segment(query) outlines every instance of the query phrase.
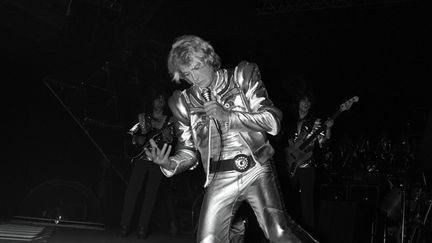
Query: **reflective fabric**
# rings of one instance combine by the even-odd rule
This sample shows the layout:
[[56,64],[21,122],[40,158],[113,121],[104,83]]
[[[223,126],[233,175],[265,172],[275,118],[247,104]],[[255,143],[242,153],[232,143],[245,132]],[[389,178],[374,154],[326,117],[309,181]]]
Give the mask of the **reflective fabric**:
[[[249,154],[253,156],[256,162],[263,163],[270,159],[274,155],[274,150],[267,138],[267,134],[276,135],[280,130],[281,126],[282,112],[274,106],[273,102],[268,98],[266,89],[261,79],[257,64],[242,62],[234,69],[232,74],[228,75],[228,70],[224,69],[218,70],[218,76],[212,92],[218,103],[225,107],[229,112],[229,122],[219,125],[222,130],[237,133],[238,139],[242,140],[242,144],[247,146]],[[209,129],[207,116],[203,108],[203,98],[199,87],[192,86],[184,91],[174,92],[170,98],[168,104],[176,120],[175,126],[177,141],[174,155],[169,159],[176,164],[175,169],[171,171],[161,168],[163,173],[169,177],[195,167],[200,160],[207,175],[204,187],[211,183],[212,178],[209,172],[209,133],[213,129]],[[236,151],[226,146],[233,146],[238,149],[231,139],[226,145],[228,135],[223,142],[223,159],[228,159],[243,151]],[[231,156],[228,151],[234,151]]]
[[215,175],[213,181],[208,187],[204,197],[200,215],[199,227],[197,237],[197,242],[208,243],[224,243],[229,242],[232,236],[230,232],[230,228],[236,212],[242,202],[248,202],[255,213],[258,222],[266,237],[272,242],[300,242],[288,226],[287,218],[283,210],[279,193],[272,171],[268,162],[262,165],[258,163],[251,169],[243,173],[235,171],[220,172]]

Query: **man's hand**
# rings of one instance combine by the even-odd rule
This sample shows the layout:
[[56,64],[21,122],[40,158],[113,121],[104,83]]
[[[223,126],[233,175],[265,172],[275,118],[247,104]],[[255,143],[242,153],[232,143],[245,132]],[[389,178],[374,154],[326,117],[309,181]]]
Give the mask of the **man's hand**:
[[318,118],[314,121],[314,124],[312,130],[315,131],[320,129],[321,127],[321,120],[322,119]]
[[330,119],[328,119],[325,123],[325,124],[327,128],[328,129],[329,129],[333,126],[334,122],[334,120]]
[[227,110],[216,101],[214,100],[210,100],[212,101],[205,102],[204,105],[204,109],[207,115],[215,119],[220,123],[228,122],[229,120],[229,111]]
[[170,170],[170,162],[169,157],[172,147],[172,146],[165,143],[162,148],[163,149],[159,149],[159,148],[153,139],[150,139],[150,141],[151,149],[144,148],[144,150],[147,156],[150,160],[166,169]]
[[330,139],[331,135],[331,128],[334,124],[334,120],[329,118],[325,123],[326,126],[326,130],[325,135],[326,139]]

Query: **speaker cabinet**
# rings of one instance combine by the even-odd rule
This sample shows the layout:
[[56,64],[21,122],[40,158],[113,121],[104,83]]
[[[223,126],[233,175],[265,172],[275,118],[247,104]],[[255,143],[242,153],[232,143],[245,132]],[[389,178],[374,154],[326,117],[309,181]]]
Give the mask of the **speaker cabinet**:
[[320,242],[325,243],[334,243],[338,242],[353,243],[376,242],[375,235],[377,223],[377,211],[379,191],[378,187],[373,185],[330,184],[323,184],[320,188],[320,199],[318,225],[318,231]]

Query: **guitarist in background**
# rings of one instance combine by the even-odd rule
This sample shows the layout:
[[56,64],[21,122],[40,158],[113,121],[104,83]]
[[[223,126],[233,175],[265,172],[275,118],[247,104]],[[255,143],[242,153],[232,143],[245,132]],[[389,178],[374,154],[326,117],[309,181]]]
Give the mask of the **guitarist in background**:
[[[140,209],[138,223],[138,238],[142,239],[147,238],[149,231],[149,225],[151,217],[158,195],[159,188],[165,178],[162,173],[159,167],[147,159],[145,155],[144,156],[133,160],[133,167],[128,186],[125,193],[122,215],[121,216],[121,236],[125,237],[131,233],[131,223],[137,203],[139,198],[140,192],[144,192],[144,198]],[[138,148],[143,146],[148,142],[150,135],[160,131],[162,132],[162,142],[172,141],[174,136],[171,129],[164,129],[170,121],[172,123],[172,117],[169,113],[169,109],[167,109],[165,95],[161,92],[156,92],[150,96],[149,102],[144,104],[144,112],[138,114],[138,123],[129,130],[132,137],[132,143]],[[167,190],[160,191],[164,197],[163,202],[166,202],[168,216],[170,221],[170,233],[176,233],[175,214],[173,206],[165,193]]]
[[286,161],[285,165],[288,176],[282,178],[287,178],[284,184],[287,184],[288,196],[290,199],[285,202],[294,204],[287,207],[292,209],[292,213],[296,220],[309,232],[316,234],[315,196],[316,176],[317,172],[316,169],[319,158],[320,151],[323,147],[325,142],[330,139],[333,120],[328,120],[325,122],[327,129],[319,134],[303,151],[308,151],[306,159],[299,162],[298,166],[293,172],[293,168],[289,168],[288,161],[291,152],[296,149],[295,145],[302,142],[308,137],[306,134],[310,134],[314,131],[320,129],[322,125],[322,121],[316,117],[314,109],[315,101],[314,94],[310,91],[305,91],[294,98],[293,107],[293,117],[287,120],[291,121],[291,124],[287,124],[285,128],[284,148]]

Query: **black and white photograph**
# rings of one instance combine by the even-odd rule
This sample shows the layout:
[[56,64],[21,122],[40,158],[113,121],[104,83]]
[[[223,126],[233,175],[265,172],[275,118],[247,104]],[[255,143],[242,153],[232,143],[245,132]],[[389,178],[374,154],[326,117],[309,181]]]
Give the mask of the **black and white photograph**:
[[428,82],[432,80],[432,24],[428,0],[235,0],[230,1],[166,0],[1,0],[0,5],[0,47],[1,51],[3,152],[0,164],[0,242],[81,243],[165,242],[176,243],[427,243],[432,241],[432,104]]

